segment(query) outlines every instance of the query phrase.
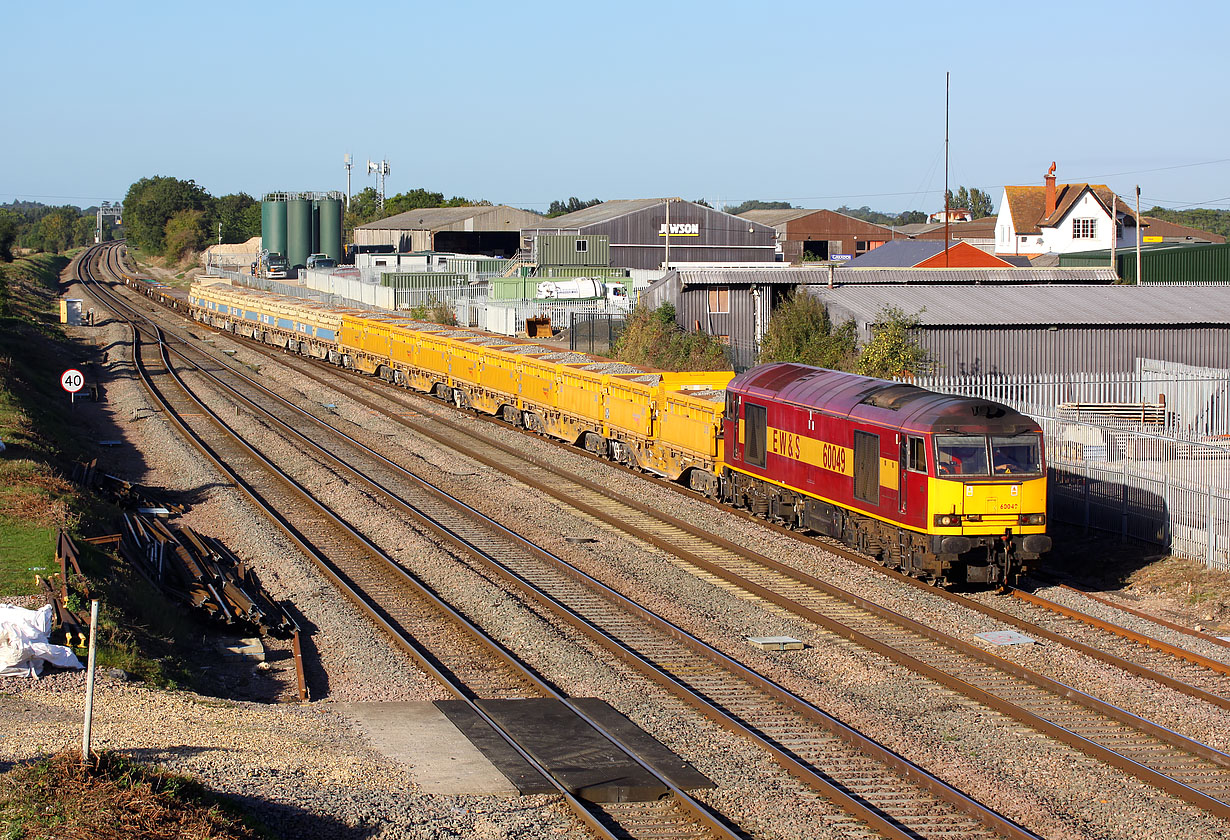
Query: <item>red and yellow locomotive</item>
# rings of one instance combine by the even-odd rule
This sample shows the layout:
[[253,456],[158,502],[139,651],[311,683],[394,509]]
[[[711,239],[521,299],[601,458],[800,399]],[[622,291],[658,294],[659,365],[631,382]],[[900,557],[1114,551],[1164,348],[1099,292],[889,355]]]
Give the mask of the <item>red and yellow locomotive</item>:
[[941,582],[980,584],[1010,584],[1034,559],[1051,548],[1046,532],[1046,478],[1041,428],[1032,419],[993,401],[939,394],[911,385],[794,364],[771,364],[750,369],[728,383],[723,427],[724,451],[720,493],[727,502],[749,508],[752,512],[839,539],[911,574]]

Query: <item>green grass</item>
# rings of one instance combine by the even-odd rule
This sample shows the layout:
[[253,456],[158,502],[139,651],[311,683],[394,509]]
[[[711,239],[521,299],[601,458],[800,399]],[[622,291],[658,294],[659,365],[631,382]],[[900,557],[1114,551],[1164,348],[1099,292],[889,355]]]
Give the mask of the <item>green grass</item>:
[[35,574],[46,576],[58,570],[54,552],[56,530],[0,517],[0,595],[20,595],[35,594],[38,590],[35,584]]

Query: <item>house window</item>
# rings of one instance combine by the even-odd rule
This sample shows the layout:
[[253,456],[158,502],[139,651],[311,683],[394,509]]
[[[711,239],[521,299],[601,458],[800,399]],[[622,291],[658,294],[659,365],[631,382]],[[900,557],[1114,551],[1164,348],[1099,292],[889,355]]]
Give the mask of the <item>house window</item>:
[[1078,218],[1073,220],[1072,235],[1072,239],[1091,239],[1096,238],[1096,219],[1090,218]]
[[868,241],[856,241],[856,253],[859,254],[865,253],[868,249]]
[[709,290],[709,313],[730,313],[729,292],[729,288],[713,288]]
[[575,243],[576,247],[576,251],[580,253],[587,252],[588,248],[588,241],[583,239],[578,239]]

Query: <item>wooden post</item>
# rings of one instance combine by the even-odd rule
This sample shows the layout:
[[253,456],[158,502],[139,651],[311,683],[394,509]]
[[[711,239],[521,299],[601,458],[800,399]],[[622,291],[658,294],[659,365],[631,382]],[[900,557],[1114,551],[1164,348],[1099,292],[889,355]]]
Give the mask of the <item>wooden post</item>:
[[97,627],[98,621],[98,600],[91,600],[91,613],[87,668],[86,695],[82,749],[82,761],[86,766],[91,763],[90,754],[92,714],[93,709]]

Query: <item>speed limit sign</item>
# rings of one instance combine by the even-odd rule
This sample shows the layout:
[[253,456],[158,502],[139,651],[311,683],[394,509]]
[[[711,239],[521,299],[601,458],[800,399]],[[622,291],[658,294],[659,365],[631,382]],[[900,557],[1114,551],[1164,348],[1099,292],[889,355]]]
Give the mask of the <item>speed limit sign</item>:
[[60,383],[63,389],[71,394],[74,394],[82,389],[84,382],[84,376],[79,370],[73,369],[68,369],[61,376]]

